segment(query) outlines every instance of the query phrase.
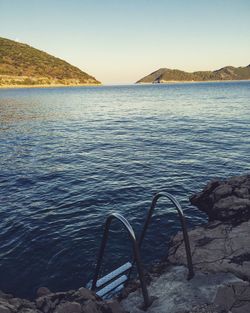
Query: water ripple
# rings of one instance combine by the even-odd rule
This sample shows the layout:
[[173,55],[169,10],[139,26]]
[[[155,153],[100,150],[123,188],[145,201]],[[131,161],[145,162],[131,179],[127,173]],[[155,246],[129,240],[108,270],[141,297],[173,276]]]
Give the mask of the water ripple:
[[[1,150],[0,197],[1,201],[0,216],[0,237],[1,241],[0,260],[0,289],[18,296],[33,297],[37,288],[43,284],[54,290],[63,290],[80,287],[92,278],[95,261],[103,229],[102,225],[107,214],[114,211],[124,214],[139,234],[153,194],[160,190],[167,190],[179,199],[188,217],[188,225],[193,226],[203,223],[207,217],[189,204],[188,197],[211,179],[249,172],[250,138],[250,82],[216,83],[139,86],[118,86],[114,87],[4,90],[0,90],[0,140]],[[180,229],[175,213],[168,201],[161,199],[143,246],[143,258],[146,264],[160,258],[166,253],[170,236]],[[114,223],[107,252],[105,272],[129,259],[131,248],[126,234]]]

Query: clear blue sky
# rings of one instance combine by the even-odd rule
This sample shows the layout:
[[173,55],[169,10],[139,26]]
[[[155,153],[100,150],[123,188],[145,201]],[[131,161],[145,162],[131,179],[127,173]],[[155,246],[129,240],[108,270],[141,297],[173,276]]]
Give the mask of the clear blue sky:
[[214,69],[227,65],[244,66],[250,64],[250,0],[122,0],[41,0],[0,0],[0,36],[24,42],[65,60],[91,74],[104,83],[131,83],[151,72],[161,67],[176,68],[188,71]]

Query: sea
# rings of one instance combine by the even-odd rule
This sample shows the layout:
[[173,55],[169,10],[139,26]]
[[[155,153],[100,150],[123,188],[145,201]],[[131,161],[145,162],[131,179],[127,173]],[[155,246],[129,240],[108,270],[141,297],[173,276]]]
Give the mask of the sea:
[[[189,228],[207,222],[206,215],[190,205],[189,196],[200,192],[211,179],[224,179],[230,176],[245,174],[250,171],[250,82],[237,82],[168,84],[54,88],[0,89],[0,290],[19,297],[34,298],[38,287],[45,286],[55,292],[83,287],[92,279],[106,218],[113,212],[121,213],[130,223],[138,238],[154,193],[162,191],[168,191],[181,203]],[[146,268],[166,256],[171,236],[181,229],[176,210],[168,200],[161,198],[158,203],[141,249],[142,260]],[[132,247],[127,233],[119,222],[113,221],[102,265],[102,275],[132,259]]]

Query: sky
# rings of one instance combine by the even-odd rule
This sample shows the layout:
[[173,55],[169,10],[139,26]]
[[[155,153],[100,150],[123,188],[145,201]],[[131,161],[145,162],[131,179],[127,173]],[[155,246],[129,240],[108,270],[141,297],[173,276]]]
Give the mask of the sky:
[[122,0],[34,0],[0,0],[0,36],[25,43],[65,60],[92,75],[105,84],[122,84],[133,83],[148,74],[162,67],[175,68],[191,72],[198,70],[214,70],[228,65],[237,66],[245,66],[250,64],[250,0]]

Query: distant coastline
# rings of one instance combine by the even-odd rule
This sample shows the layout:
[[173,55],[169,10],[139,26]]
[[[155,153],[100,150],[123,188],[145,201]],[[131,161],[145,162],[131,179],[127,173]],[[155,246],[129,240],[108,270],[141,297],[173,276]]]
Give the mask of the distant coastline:
[[136,82],[137,84],[144,83],[153,83],[151,84],[160,83],[183,82],[204,82],[231,81],[235,81],[250,80],[250,63],[248,66],[242,67],[225,66],[225,67],[212,71],[205,71],[187,72],[177,69],[161,68],[157,70],[142,78]]
[[39,88],[43,89],[44,88],[55,88],[72,87],[88,87],[93,86],[95,87],[104,85],[102,83],[96,84],[96,83],[94,84],[74,84],[70,85],[58,84],[38,85],[0,85],[0,89],[22,89]]
[[218,80],[196,81],[192,80],[194,81],[171,81],[157,82],[151,83],[153,82],[137,82],[134,84],[139,85],[156,85],[179,84],[186,84],[203,83],[222,83],[239,82],[250,82],[250,79],[244,79],[240,80]]
[[46,87],[79,86],[99,85],[102,83],[87,73],[63,60],[53,56],[43,51],[34,48],[28,45],[4,38],[0,38],[0,88],[42,88]]
[[[38,85],[0,85],[0,90],[3,89],[33,89],[31,88],[38,89],[49,88],[80,87],[91,87],[110,86],[100,83],[98,84],[70,84],[66,85],[62,84],[58,84]],[[221,83],[246,82],[250,82],[250,78],[246,80],[221,80],[201,81],[169,81],[158,83],[152,83],[146,82],[130,84],[133,85],[166,85],[183,84],[210,83]]]

